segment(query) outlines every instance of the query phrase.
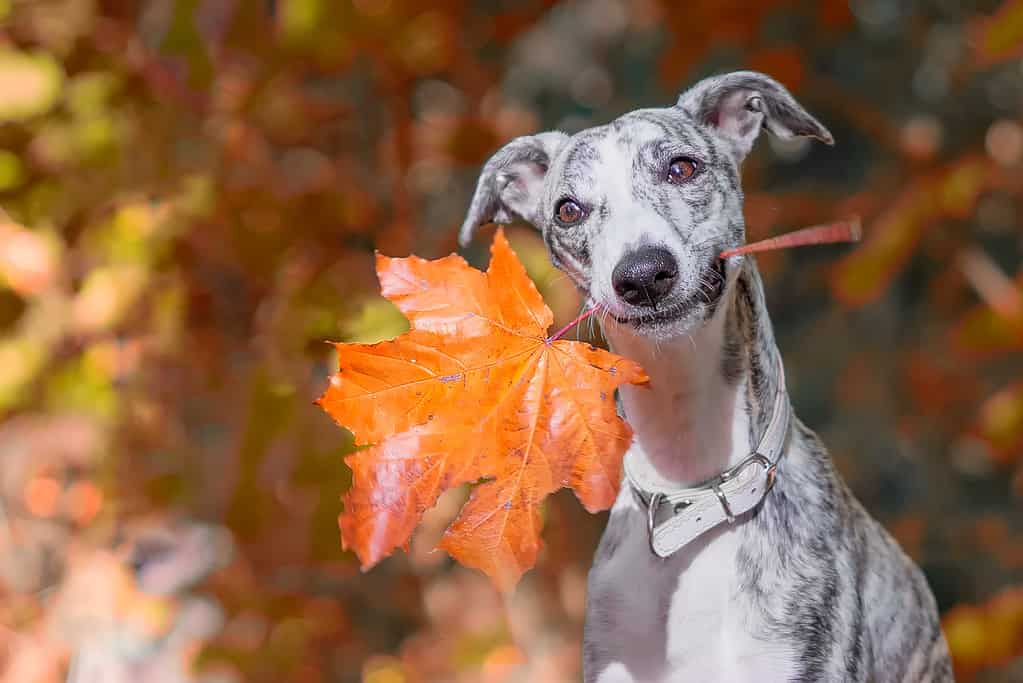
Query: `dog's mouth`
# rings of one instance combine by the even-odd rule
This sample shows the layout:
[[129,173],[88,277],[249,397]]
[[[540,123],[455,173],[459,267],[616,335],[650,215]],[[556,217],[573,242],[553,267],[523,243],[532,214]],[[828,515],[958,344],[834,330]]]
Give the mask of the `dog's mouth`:
[[683,299],[667,303],[661,307],[654,307],[648,312],[632,316],[612,316],[617,322],[631,325],[637,329],[651,328],[681,321],[687,318],[701,305],[707,306],[711,312],[716,304],[722,297],[727,280],[726,273],[726,262],[719,258],[715,258],[702,269],[698,278],[698,288]]

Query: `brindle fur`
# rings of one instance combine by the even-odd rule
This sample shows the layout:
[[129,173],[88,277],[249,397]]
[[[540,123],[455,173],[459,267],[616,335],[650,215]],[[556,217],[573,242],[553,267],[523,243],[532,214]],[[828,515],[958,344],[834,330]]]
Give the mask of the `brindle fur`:
[[[676,107],[633,111],[606,125],[570,136],[555,131],[513,140],[485,166],[461,236],[467,242],[478,225],[521,218],[541,229],[553,262],[567,273],[591,301],[610,309],[603,325],[612,347],[643,362],[652,376],[650,389],[622,389],[623,411],[637,431],[630,455],[668,483],[685,486],[731,466],[751,451],[767,427],[779,378],[778,353],[755,260],[744,256],[729,260],[723,285],[708,266],[719,252],[745,240],[739,166],[762,127],[782,137],[810,136],[831,144],[831,134],[774,80],[752,71],[706,79],[682,95]],[[816,434],[794,418],[774,488],[759,506],[732,525],[717,527],[665,560],[649,551],[645,513],[625,485],[614,507],[591,568],[584,640],[584,676],[587,682],[711,680],[868,681],[950,681],[953,674],[934,599],[922,573],[850,493]],[[618,300],[608,280],[617,261],[647,243],[669,247],[679,263],[680,280],[662,310],[680,311],[669,320]],[[682,185],[664,183],[664,168],[679,154],[699,160],[699,175]],[[553,220],[555,205],[568,196],[587,209],[581,224],[567,228]],[[684,385],[691,379],[702,382],[692,392]]]

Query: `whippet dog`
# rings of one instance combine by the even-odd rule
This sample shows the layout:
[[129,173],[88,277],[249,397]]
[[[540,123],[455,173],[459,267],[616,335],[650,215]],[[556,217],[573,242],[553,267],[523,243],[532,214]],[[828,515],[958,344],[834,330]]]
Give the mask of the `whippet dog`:
[[571,277],[590,303],[603,308],[602,330],[613,351],[640,362],[651,378],[648,387],[622,386],[619,405],[636,433],[624,462],[624,479],[589,575],[583,650],[584,681],[599,683],[682,681],[945,681],[954,679],[935,601],[921,571],[849,492],[817,436],[792,414],[759,272],[751,256],[718,257],[746,240],[739,167],[763,128],[780,138],[809,137],[833,145],[832,135],[775,80],[757,72],[737,72],[704,80],[682,94],[674,107],[638,110],[571,136],[555,131],[517,138],[498,151],[484,166],[459,238],[467,244],[478,226],[521,219],[541,230],[553,263]]

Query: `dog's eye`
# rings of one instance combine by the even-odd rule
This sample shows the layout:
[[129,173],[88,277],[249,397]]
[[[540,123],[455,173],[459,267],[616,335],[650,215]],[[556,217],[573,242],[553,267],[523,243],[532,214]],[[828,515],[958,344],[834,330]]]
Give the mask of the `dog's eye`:
[[678,184],[685,182],[694,176],[698,169],[698,162],[693,159],[685,157],[673,159],[668,168],[667,175],[667,180],[669,183]]
[[555,211],[555,216],[558,222],[564,225],[571,225],[580,221],[584,217],[584,212],[581,206],[573,199],[567,198],[560,201],[557,205]]

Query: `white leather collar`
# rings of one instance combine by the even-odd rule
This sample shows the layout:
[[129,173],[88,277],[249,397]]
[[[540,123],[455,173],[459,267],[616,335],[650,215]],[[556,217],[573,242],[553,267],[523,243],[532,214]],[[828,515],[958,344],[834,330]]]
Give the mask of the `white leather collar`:
[[663,558],[670,556],[704,533],[724,522],[732,523],[738,517],[759,505],[774,484],[778,462],[783,455],[791,416],[791,410],[785,386],[784,369],[779,357],[777,364],[778,383],[771,419],[755,451],[741,462],[715,477],[695,487],[679,489],[668,489],[644,481],[627,454],[623,463],[625,478],[643,507],[647,509],[650,544],[655,554]]

